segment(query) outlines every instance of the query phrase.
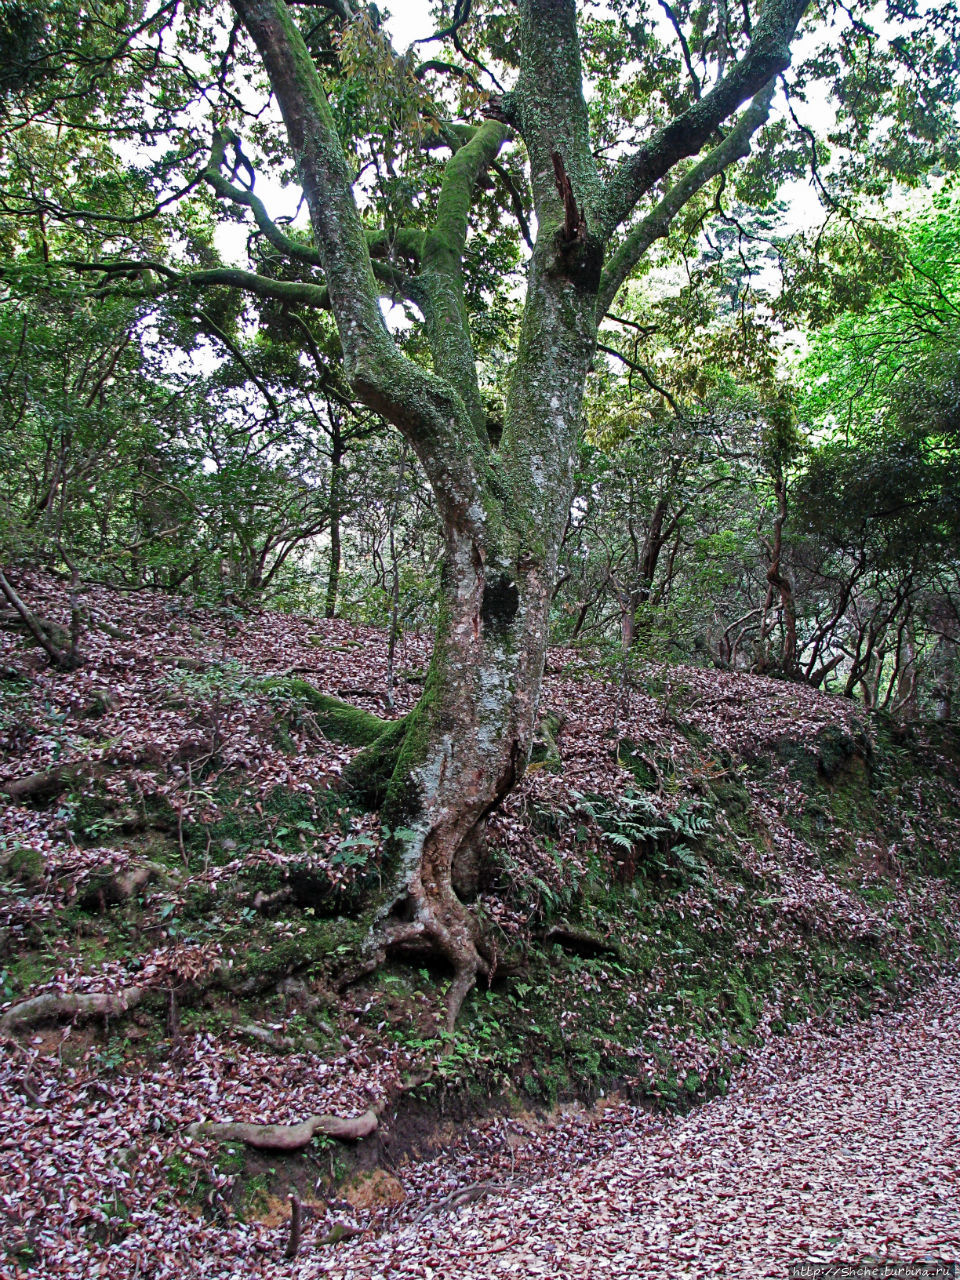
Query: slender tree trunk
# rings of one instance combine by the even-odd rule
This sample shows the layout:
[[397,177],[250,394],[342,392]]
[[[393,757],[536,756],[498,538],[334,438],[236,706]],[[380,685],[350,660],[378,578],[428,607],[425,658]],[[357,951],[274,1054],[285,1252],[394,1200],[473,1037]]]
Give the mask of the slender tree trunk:
[[637,625],[636,611],[639,604],[635,593],[626,593],[619,598],[620,616],[621,648],[625,653],[632,649],[637,639]]
[[338,418],[334,416],[332,423],[331,448],[330,509],[329,537],[330,541],[329,564],[325,603],[325,618],[336,618],[339,594],[342,555],[341,536],[343,471],[343,440]]
[[396,538],[396,529],[403,489],[407,458],[407,445],[404,441],[401,451],[393,504],[389,516],[388,542],[389,546],[391,579],[390,586],[390,619],[388,643],[386,682],[387,700],[388,706],[392,709],[394,705],[396,650],[399,633],[400,569]]
[[780,608],[783,631],[783,641],[779,665],[784,674],[794,674],[797,666],[797,646],[796,609],[792,585],[782,567],[783,547],[783,531],[787,516],[786,480],[779,473],[775,478],[775,494],[777,507],[772,540],[764,539],[770,559],[766,577],[768,585],[763,611],[760,634],[758,671],[763,672],[768,666],[767,642],[770,632],[769,616],[775,598],[779,596]]
[[77,585],[77,574],[73,575],[70,594],[71,606],[71,625],[69,631],[36,616],[25,604],[4,573],[0,569],[0,592],[9,603],[39,647],[46,653],[52,665],[61,670],[68,671],[77,668],[83,662],[78,647],[83,618],[76,597]]
[[897,714],[906,720],[917,720],[919,716],[918,653],[915,633],[912,620],[908,620],[903,626],[902,643],[898,645],[897,663],[898,667],[895,689],[895,705]]

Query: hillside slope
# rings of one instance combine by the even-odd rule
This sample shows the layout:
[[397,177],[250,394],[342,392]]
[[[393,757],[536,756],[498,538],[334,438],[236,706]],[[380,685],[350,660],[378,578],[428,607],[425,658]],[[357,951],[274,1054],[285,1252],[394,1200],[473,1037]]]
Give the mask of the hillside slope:
[[[616,1132],[638,1115],[629,1105],[681,1108],[724,1089],[740,1056],[796,1021],[845,1019],[898,1000],[954,961],[960,947],[957,887],[960,805],[956,742],[945,730],[902,729],[860,717],[852,704],[777,680],[642,664],[625,674],[572,650],[550,652],[541,733],[529,773],[490,825],[490,863],[464,888],[498,945],[499,974],[467,1002],[453,1043],[437,1039],[443,973],[399,962],[345,984],[368,925],[365,915],[384,871],[380,820],[338,784],[356,749],[312,688],[382,715],[400,714],[415,702],[430,652],[427,639],[403,638],[393,710],[386,708],[387,643],[376,630],[301,617],[205,610],[182,597],[88,589],[83,667],[57,674],[16,627],[0,633],[0,981],[3,1247],[8,1266],[50,1274],[115,1276],[189,1274],[189,1259],[205,1256],[205,1276],[228,1276],[241,1260],[247,1274],[284,1251],[289,1187],[307,1202],[303,1249],[327,1237],[337,1220],[365,1225],[376,1208],[424,1193],[405,1156],[441,1142],[458,1153],[446,1177],[476,1179],[508,1149],[512,1172],[536,1161],[542,1117],[564,1100],[620,1091],[621,1109],[561,1123]],[[227,1142],[188,1126],[222,1121],[294,1125],[312,1116],[362,1117],[371,1137],[347,1147],[318,1128],[293,1154],[260,1153],[239,1131]],[[34,575],[17,583],[36,613],[65,625],[69,604],[55,580]],[[492,1141],[508,1124],[517,1141]]]

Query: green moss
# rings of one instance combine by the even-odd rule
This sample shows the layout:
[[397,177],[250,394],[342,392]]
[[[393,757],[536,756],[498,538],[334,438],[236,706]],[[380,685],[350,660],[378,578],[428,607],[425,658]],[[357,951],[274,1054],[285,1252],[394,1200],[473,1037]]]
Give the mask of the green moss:
[[439,664],[442,652],[442,643],[438,628],[438,638],[433,660],[425,680],[423,692],[414,709],[401,720],[386,723],[385,730],[350,763],[344,775],[344,787],[365,803],[381,809],[386,827],[395,831],[414,819],[421,802],[412,775],[426,757],[434,725],[439,689]]
[[403,743],[410,728],[410,716],[388,724],[381,734],[361,751],[348,766],[343,777],[344,788],[362,804],[371,808],[382,807],[392,777],[397,767]]
[[323,920],[302,914],[293,925],[292,933],[271,928],[268,923],[247,931],[243,940],[244,948],[234,959],[234,983],[241,986],[244,979],[252,979],[257,986],[266,986],[290,974],[324,970],[334,967],[349,956],[358,954],[367,931],[366,926],[353,920],[342,918]]
[[285,696],[294,702],[304,704],[323,733],[334,741],[353,746],[364,747],[376,741],[392,723],[342,700],[322,693],[304,680],[284,677],[271,679],[265,682],[264,688],[269,692]]
[[817,733],[811,741],[800,741],[791,737],[784,737],[775,746],[777,758],[788,766],[793,777],[802,782],[806,789],[813,791],[820,781],[835,782],[864,758],[867,748],[837,726],[829,725]]
[[45,872],[43,858],[39,852],[26,846],[18,845],[14,849],[6,864],[7,876],[28,888],[35,888],[43,881]]
[[557,737],[564,723],[564,718],[554,713],[546,713],[538,722],[530,757],[529,767],[543,766],[553,772],[561,772],[562,762],[557,742]]

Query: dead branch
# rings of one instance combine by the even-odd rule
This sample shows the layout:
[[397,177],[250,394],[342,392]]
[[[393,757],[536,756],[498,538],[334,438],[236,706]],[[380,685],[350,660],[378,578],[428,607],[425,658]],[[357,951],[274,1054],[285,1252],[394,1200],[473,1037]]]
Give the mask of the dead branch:
[[505,1190],[511,1184],[492,1179],[487,1179],[458,1188],[443,1198],[425,1207],[413,1220],[412,1225],[416,1225],[424,1219],[445,1210],[455,1210],[475,1201],[488,1194]]
[[238,1034],[266,1045],[271,1048],[287,1052],[292,1051],[296,1048],[296,1043],[290,1037],[285,1037],[270,1029],[253,1023],[237,1025],[236,1030]]
[[298,1254],[302,1237],[302,1208],[300,1199],[295,1193],[291,1192],[290,1197],[291,1210],[290,1229],[290,1234],[285,1254],[287,1259],[295,1259]]
[[69,780],[67,766],[55,766],[50,769],[20,778],[0,780],[0,792],[15,801],[25,799],[37,799],[47,796],[52,796],[63,790]]
[[76,761],[55,766],[20,778],[0,779],[0,793],[15,801],[35,801],[54,797],[78,780],[96,777],[111,767],[101,762],[85,761]]
[[586,224],[583,211],[578,208],[569,177],[566,171],[562,157],[559,152],[552,152],[551,157],[553,162],[557,188],[563,202],[564,214],[563,239],[569,243],[586,238]]
[[81,664],[76,644],[79,625],[78,618],[72,635],[58,625],[40,618],[29,609],[0,569],[0,592],[12,607],[14,613],[38,645],[47,655],[53,665],[60,670],[72,670]]
[[351,1239],[363,1235],[366,1228],[355,1226],[337,1221],[325,1235],[316,1239],[315,1244],[319,1246],[339,1243],[344,1240]]

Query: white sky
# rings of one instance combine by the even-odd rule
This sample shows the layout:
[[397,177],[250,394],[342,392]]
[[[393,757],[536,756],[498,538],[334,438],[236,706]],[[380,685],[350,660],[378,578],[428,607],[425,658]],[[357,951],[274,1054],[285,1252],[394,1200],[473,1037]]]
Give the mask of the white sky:
[[435,29],[434,22],[431,16],[429,0],[396,0],[390,7],[391,15],[386,24],[389,30],[395,46],[400,51],[405,51],[412,40],[430,35]]

